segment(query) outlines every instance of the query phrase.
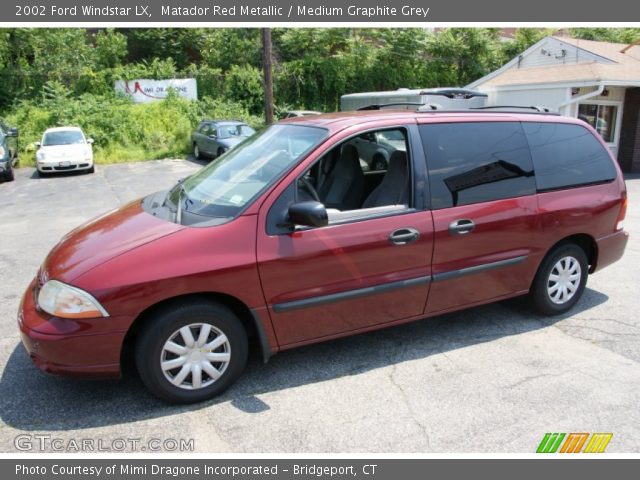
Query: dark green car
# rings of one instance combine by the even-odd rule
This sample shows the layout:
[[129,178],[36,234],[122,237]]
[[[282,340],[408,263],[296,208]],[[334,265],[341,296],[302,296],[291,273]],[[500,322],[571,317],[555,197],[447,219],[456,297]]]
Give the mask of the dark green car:
[[13,168],[17,161],[17,147],[18,129],[9,127],[0,119],[0,181],[10,181],[14,180]]

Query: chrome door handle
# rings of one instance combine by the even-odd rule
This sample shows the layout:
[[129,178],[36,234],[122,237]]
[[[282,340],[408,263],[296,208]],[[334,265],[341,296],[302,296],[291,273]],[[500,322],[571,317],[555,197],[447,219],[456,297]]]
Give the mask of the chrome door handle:
[[451,235],[464,235],[469,233],[474,230],[475,224],[472,220],[468,219],[460,219],[454,221],[450,223],[448,228]]
[[389,237],[390,242],[395,245],[406,245],[415,242],[420,236],[419,231],[413,228],[402,228],[392,232]]

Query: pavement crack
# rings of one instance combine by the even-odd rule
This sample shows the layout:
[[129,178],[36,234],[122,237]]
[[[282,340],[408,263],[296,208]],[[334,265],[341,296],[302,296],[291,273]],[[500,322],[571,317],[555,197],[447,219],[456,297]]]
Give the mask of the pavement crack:
[[587,322],[610,322],[626,326],[630,328],[636,329],[640,330],[640,325],[626,322],[617,319],[611,318],[604,318],[582,317],[576,317],[575,319],[580,321]]
[[102,169],[97,170],[98,173],[99,171],[100,177],[104,179],[105,183],[116,199],[119,205],[123,205],[125,202],[123,198],[119,195],[115,187],[111,182],[107,176],[105,171]]
[[620,332],[613,332],[603,329],[592,326],[582,325],[566,325],[561,327],[567,330],[571,330],[578,334],[580,330],[588,330],[601,333],[605,335],[616,337],[630,337],[639,336],[640,333]]
[[510,385],[507,385],[505,388],[511,389],[522,385],[523,384],[536,380],[540,378],[549,377],[558,377],[572,372],[568,371],[563,371],[558,373],[544,373],[527,376],[516,382]]
[[426,443],[426,449],[431,452],[430,437],[429,432],[426,425],[419,420],[417,411],[413,407],[410,401],[409,395],[405,391],[403,386],[396,380],[395,375],[397,371],[397,361],[401,356],[402,350],[395,358],[390,372],[388,376],[390,383],[396,387],[400,393],[404,404],[405,404],[412,420],[417,427],[422,433]]

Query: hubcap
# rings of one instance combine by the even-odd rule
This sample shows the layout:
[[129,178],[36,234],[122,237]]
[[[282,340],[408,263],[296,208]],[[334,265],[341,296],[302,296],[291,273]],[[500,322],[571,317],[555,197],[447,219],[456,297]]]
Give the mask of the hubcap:
[[173,333],[165,343],[160,356],[160,366],[167,380],[177,387],[189,390],[194,390],[204,388],[214,383],[226,370],[230,361],[231,349],[229,341],[225,334],[217,328],[209,324],[203,323],[195,323],[183,327]]
[[555,264],[550,273],[547,285],[547,289],[549,297],[554,304],[563,304],[572,299],[577,291],[581,280],[581,267],[579,262],[574,257],[568,256],[562,258]]
[[196,144],[194,147],[194,155],[197,159],[200,156],[199,152],[199,148]]

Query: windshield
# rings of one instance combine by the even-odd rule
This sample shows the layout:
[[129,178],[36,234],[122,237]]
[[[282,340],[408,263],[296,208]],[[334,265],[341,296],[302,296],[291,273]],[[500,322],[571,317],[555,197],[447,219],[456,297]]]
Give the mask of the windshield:
[[239,125],[222,125],[218,127],[218,137],[222,139],[239,136],[246,137],[253,135],[256,131],[247,125]]
[[174,188],[169,195],[170,201],[175,205],[182,201],[182,210],[199,215],[230,218],[236,216],[258,195],[299,161],[305,154],[326,137],[327,131],[321,128],[296,125],[272,125],[262,132],[245,141],[236,148],[228,152],[219,160],[212,163],[184,181],[181,188]]
[[238,128],[238,135],[245,137],[251,136],[255,133],[254,129],[247,125],[239,125]]
[[42,146],[64,145],[77,144],[81,144],[86,143],[82,132],[75,130],[69,130],[67,131],[61,131],[49,132],[45,134],[43,139]]

